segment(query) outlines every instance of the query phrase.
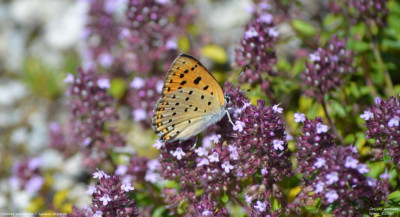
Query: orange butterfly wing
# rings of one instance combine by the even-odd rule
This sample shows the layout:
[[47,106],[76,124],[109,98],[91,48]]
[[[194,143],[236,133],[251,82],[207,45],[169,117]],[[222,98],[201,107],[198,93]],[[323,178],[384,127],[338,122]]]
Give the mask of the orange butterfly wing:
[[221,106],[224,105],[225,101],[222,89],[214,77],[198,60],[191,56],[185,54],[181,54],[175,59],[170,68],[165,79],[162,94],[164,96],[171,92],[181,89],[185,87],[193,88],[202,90],[216,97]]

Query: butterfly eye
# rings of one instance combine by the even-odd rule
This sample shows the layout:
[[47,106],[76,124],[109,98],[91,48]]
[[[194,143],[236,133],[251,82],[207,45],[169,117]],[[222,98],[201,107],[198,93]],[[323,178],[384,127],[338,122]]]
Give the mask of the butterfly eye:
[[224,97],[226,102],[229,103],[230,101],[230,96],[226,96]]

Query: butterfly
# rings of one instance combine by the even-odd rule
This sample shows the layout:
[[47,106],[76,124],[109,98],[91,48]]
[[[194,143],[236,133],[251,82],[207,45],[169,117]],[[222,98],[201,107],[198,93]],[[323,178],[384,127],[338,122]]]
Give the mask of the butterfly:
[[213,124],[219,121],[227,114],[232,125],[226,106],[229,101],[229,97],[224,95],[222,89],[214,77],[198,60],[191,56],[186,54],[180,54],[173,62],[167,74],[165,79],[161,97],[157,102],[153,110],[152,123],[153,130],[160,136],[160,140],[164,142],[183,141],[188,139],[196,135]]

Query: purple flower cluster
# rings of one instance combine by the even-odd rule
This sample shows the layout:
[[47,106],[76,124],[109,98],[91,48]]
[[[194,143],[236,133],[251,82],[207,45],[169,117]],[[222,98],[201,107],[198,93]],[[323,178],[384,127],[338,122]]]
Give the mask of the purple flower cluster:
[[78,151],[79,149],[79,143],[76,138],[75,136],[70,136],[75,134],[72,127],[68,124],[64,126],[60,126],[60,124],[53,122],[52,124],[51,122],[49,129],[50,139],[49,146],[54,149],[59,151],[61,153],[66,157],[68,157],[72,155]]
[[[71,126],[74,130],[74,135],[77,141],[86,148],[86,152],[91,152],[86,154],[91,156],[94,153],[102,153],[106,152],[111,148],[117,146],[125,146],[125,140],[111,123],[115,122],[118,118],[117,113],[114,107],[114,101],[112,97],[107,94],[107,90],[110,86],[109,79],[94,75],[92,71],[84,71],[79,68],[77,76],[68,75],[65,81],[72,84],[69,88],[68,93],[71,99],[69,103],[71,118]],[[99,159],[92,159],[92,161],[85,162],[90,164],[90,167],[95,167],[102,159],[101,154],[99,154]]]
[[352,52],[345,49],[346,43],[345,39],[340,40],[335,36],[334,36],[327,44],[324,49],[320,48],[316,51],[309,55],[311,62],[307,62],[305,71],[300,75],[303,81],[307,88],[304,92],[311,96],[316,98],[320,101],[322,101],[324,94],[328,93],[335,90],[341,86],[343,82],[343,78],[345,75],[353,73],[354,69],[351,67],[352,59]]
[[386,200],[389,186],[387,180],[380,181],[364,176],[370,170],[364,163],[358,162],[359,155],[356,147],[352,147],[336,146],[334,139],[328,127],[322,123],[321,119],[317,117],[314,121],[306,119],[304,114],[299,113],[295,113],[295,122],[303,122],[302,134],[297,139],[297,151],[296,156],[298,163],[298,171],[305,175],[303,180],[302,192],[297,196],[295,202],[289,207],[303,206],[310,197],[308,195],[314,191],[313,199],[319,197],[326,208],[329,205],[334,203],[337,205],[333,212],[335,216],[352,216],[367,211],[370,207],[379,206],[382,200]]
[[302,129],[302,133],[296,140],[296,149],[297,147],[296,157],[298,164],[297,171],[304,174],[307,177],[314,173],[315,169],[314,163],[315,163],[317,156],[319,156],[327,149],[331,147],[335,146],[334,137],[328,130],[328,126],[323,124],[322,120],[318,117],[314,120],[306,119],[304,114],[299,113],[295,113],[295,122],[302,122],[304,125]]
[[[226,95],[231,97],[232,102],[228,105],[233,111],[232,115],[235,125],[230,132],[224,132],[225,138],[232,146],[236,148],[240,156],[239,161],[239,165],[236,170],[240,179],[245,179],[254,176],[255,172],[267,170],[269,172],[262,177],[264,182],[270,185],[279,181],[284,177],[291,174],[290,152],[288,149],[286,138],[286,131],[279,114],[284,110],[277,105],[271,106],[266,106],[264,100],[259,100],[256,106],[250,104],[248,99],[243,97],[244,94],[238,88],[234,89],[228,84],[226,87]],[[225,130],[226,127],[220,127]]]
[[364,1],[356,0],[343,0],[343,2],[347,7],[349,13],[352,17],[356,19],[360,19],[369,22],[367,21],[371,20],[375,21],[378,25],[384,25],[386,22],[386,18],[389,12],[389,11],[386,4],[387,4],[388,0],[362,0]]
[[227,209],[223,207],[217,208],[218,207],[218,203],[210,197],[205,196],[204,194],[201,198],[200,202],[196,204],[191,204],[191,206],[189,209],[193,210],[193,214],[184,215],[187,217],[196,217],[200,216],[205,217],[228,217],[229,215],[228,211]]
[[31,194],[35,193],[41,189],[45,181],[42,175],[42,172],[40,168],[42,164],[42,160],[39,158],[32,158],[30,159],[25,159],[15,163],[12,169],[12,175],[9,180],[11,186],[15,189],[23,189]]
[[75,208],[73,213],[69,216],[73,217],[94,216],[139,216],[135,201],[129,198],[129,192],[133,191],[134,187],[131,186],[130,182],[121,182],[118,176],[110,176],[103,172],[99,170],[93,174],[93,178],[97,179],[96,185],[90,185],[86,193],[92,195],[92,203],[90,207],[86,209],[80,210]]
[[120,55],[122,55],[120,50],[115,49],[119,42],[119,37],[124,21],[116,17],[116,8],[126,1],[104,0],[97,0],[95,1],[89,1],[89,10],[87,16],[87,22],[86,27],[82,33],[83,39],[87,42],[85,48],[82,48],[83,68],[86,70],[92,69],[93,70],[107,69],[108,73],[112,72],[111,68],[116,67],[115,60]]
[[[260,100],[257,106],[250,105],[249,100],[239,88],[233,88],[231,84],[227,84],[226,94],[231,98],[229,105],[232,109],[232,114],[234,126],[229,123],[227,118],[223,119],[211,133],[203,138],[201,146],[197,143],[197,148],[192,149],[195,139],[182,142],[176,142],[157,145],[161,153],[161,176],[165,179],[177,180],[181,188],[178,194],[176,189],[164,189],[164,197],[172,210],[177,208],[182,200],[189,201],[195,207],[200,206],[203,199],[195,195],[195,189],[204,189],[204,197],[221,197],[226,194],[232,201],[240,201],[239,196],[244,189],[240,181],[247,180],[256,183],[261,182],[266,189],[264,198],[268,201],[269,195],[283,200],[282,194],[276,187],[276,183],[281,181],[283,177],[291,175],[290,152],[287,145],[285,130],[278,114],[283,111],[278,105],[271,107],[265,106],[265,102]],[[260,208],[255,201],[249,203],[249,209],[255,209],[268,215],[269,210]],[[192,216],[199,211],[187,210]]]
[[235,61],[238,66],[246,67],[243,75],[241,75],[240,82],[247,82],[251,84],[265,84],[264,78],[261,76],[264,74],[274,75],[275,73],[272,68],[276,62],[276,57],[274,49],[275,43],[279,33],[273,25],[273,16],[265,11],[260,14],[254,14],[254,18],[246,25],[245,32],[240,47],[236,49],[236,57]]
[[399,97],[391,97],[386,101],[376,97],[375,104],[366,109],[360,117],[365,120],[365,125],[367,129],[366,136],[367,134],[367,138],[371,138],[375,139],[375,144],[374,142],[373,147],[380,149],[381,155],[385,149],[390,157],[391,157],[391,161],[398,167],[400,167],[400,135],[399,131],[400,115],[400,101]]
[[370,207],[380,207],[381,201],[385,201],[389,192],[389,186],[387,178],[381,181],[365,176],[365,174],[369,172],[369,168],[358,160],[359,156],[356,147],[333,146],[317,157],[314,165],[317,169],[316,175],[312,182],[315,192],[314,197],[320,197],[324,207],[337,202],[337,207],[333,211],[334,216],[353,216],[368,211]]
[[155,74],[164,74],[167,70],[174,57],[178,54],[177,50],[178,38],[185,35],[185,28],[193,19],[196,11],[191,11],[185,7],[186,0],[129,0],[126,16],[129,24],[129,26],[125,29],[121,33],[129,45],[130,55],[126,55],[128,65],[130,62],[129,69],[134,71],[138,74],[144,75]]
[[132,113],[135,121],[142,124],[144,126],[150,128],[151,124],[151,117],[153,110],[153,108],[160,96],[162,91],[163,83],[161,79],[155,77],[149,78],[144,79],[136,76],[130,84],[131,89],[129,91],[127,100],[133,111]]

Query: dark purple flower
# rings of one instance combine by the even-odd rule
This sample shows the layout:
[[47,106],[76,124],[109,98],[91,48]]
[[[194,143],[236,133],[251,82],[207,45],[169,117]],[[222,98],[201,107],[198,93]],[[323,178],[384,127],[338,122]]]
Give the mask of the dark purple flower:
[[73,214],[68,216],[133,216],[138,216],[139,214],[134,200],[129,198],[129,192],[133,191],[135,187],[132,187],[130,182],[121,182],[119,177],[114,175],[112,176],[108,175],[103,171],[98,170],[92,175],[97,181],[95,185],[91,185],[86,193],[92,195],[92,203],[90,207],[90,211],[87,209],[80,210],[75,208]]
[[99,0],[95,1],[89,1],[89,10],[87,16],[87,23],[83,33],[82,32],[83,38],[87,42],[82,50],[83,64],[83,68],[86,70],[95,70],[106,69],[108,70],[118,63],[114,60],[123,52],[116,46],[119,44],[119,35],[125,24],[124,20],[118,19],[114,10],[110,9],[109,5],[117,6],[119,4],[124,3],[123,1]]
[[306,70],[300,75],[306,87],[305,92],[309,95],[316,98],[320,101],[322,101],[324,94],[335,90],[341,86],[343,82],[343,78],[348,74],[352,74],[355,70],[351,67],[352,59],[352,52],[346,49],[346,39],[339,40],[336,36],[334,36],[327,44],[324,49],[320,48],[309,55],[311,62],[306,62]]
[[313,197],[320,197],[322,202],[325,207],[334,203],[338,205],[333,211],[334,216],[353,216],[358,213],[367,212],[370,207],[376,207],[380,206],[381,202],[386,200],[389,190],[388,180],[386,179],[379,181],[364,175],[369,172],[369,168],[358,160],[359,156],[356,147],[352,147],[332,146],[319,155],[315,163],[319,166],[313,172],[317,171],[312,183],[315,193]]
[[357,0],[344,0],[342,1],[346,7],[345,9],[348,14],[353,18],[352,22],[359,21],[366,21],[368,22],[372,20],[373,21],[377,23],[375,24],[381,25],[385,25],[386,23],[386,19],[389,12],[387,5],[388,0],[361,0],[363,1]]
[[334,141],[334,137],[332,133],[326,130],[327,126],[328,125],[324,125],[321,118],[317,117],[315,120],[311,120],[307,119],[303,122],[302,134],[296,139],[296,147],[297,149],[296,158],[298,162],[298,166],[297,171],[303,173],[308,177],[310,175],[314,172],[316,167],[315,163],[321,163],[317,159],[326,149],[331,147],[335,145]]
[[[107,85],[104,85],[104,77],[95,76],[92,71],[83,71],[82,69],[78,69],[78,73],[74,78],[72,83],[68,91],[70,98],[69,104],[71,116],[70,123],[76,140],[81,146],[89,158],[85,159],[84,163],[93,169],[103,160],[108,157],[104,153],[108,152],[108,150],[116,146],[125,146],[125,139],[119,133],[113,124],[115,123],[118,117],[115,107],[114,100],[111,96],[107,94]],[[93,156],[97,156],[96,160]]]
[[236,49],[236,57],[235,61],[238,66],[246,67],[244,73],[240,78],[240,82],[247,82],[251,84],[263,83],[265,78],[261,77],[266,74],[274,76],[275,73],[272,68],[276,62],[276,57],[274,48],[276,40],[279,34],[275,28],[272,21],[272,15],[264,11],[262,14],[255,14],[253,19],[246,26],[244,35],[240,47]]
[[128,6],[126,14],[129,24],[124,31],[124,38],[129,45],[128,49],[131,53],[126,55],[126,60],[124,61],[129,69],[137,74],[144,75],[163,75],[167,71],[170,64],[178,53],[177,48],[178,38],[186,35],[186,27],[193,19],[195,11],[185,7],[187,1],[183,0],[157,1],[159,0],[129,0]]
[[160,98],[163,85],[163,81],[156,77],[149,78],[145,78],[135,77],[130,84],[131,89],[128,93],[127,100],[132,109],[132,114],[135,121],[142,124],[145,127],[150,128],[151,124],[151,118],[153,111],[154,106],[159,98]]
[[21,161],[14,163],[12,170],[12,175],[9,180],[10,184],[13,188],[19,189],[23,189],[32,194],[40,190],[44,184],[45,181],[42,175],[41,167],[42,161],[40,158],[31,158],[29,159],[25,159]]
[[375,100],[375,104],[366,109],[360,117],[365,120],[365,125],[367,129],[366,136],[367,134],[367,138],[375,139],[375,144],[374,142],[373,147],[381,150],[381,155],[385,149],[390,157],[391,155],[391,160],[398,168],[400,165],[400,135],[399,131],[400,103],[399,97],[390,97],[388,101],[379,99],[379,98]]

